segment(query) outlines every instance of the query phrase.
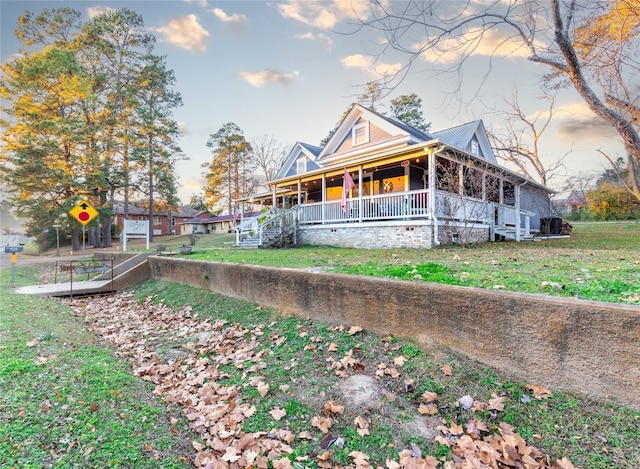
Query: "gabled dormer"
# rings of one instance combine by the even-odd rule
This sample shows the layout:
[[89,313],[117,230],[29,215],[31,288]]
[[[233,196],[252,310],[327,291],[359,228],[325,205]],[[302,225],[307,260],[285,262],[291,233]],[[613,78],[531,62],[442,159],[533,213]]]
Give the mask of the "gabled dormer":
[[498,164],[489,140],[482,120],[475,121],[433,133],[432,136],[440,141],[493,164]]
[[326,164],[331,164],[343,159],[347,160],[352,157],[367,153],[371,153],[428,139],[427,135],[409,127],[395,119],[389,118],[356,104],[350,110],[338,126],[318,157],[318,164],[322,166]]
[[300,142],[297,142],[293,147],[283,165],[276,176],[276,179],[290,176],[299,175],[319,168],[316,160],[322,149],[319,147]]

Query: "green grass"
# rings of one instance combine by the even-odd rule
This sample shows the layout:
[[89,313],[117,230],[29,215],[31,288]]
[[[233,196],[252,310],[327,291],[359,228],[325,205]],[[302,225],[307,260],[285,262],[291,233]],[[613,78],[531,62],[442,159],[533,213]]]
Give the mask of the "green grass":
[[485,243],[471,247],[455,246],[442,246],[427,250],[415,249],[375,249],[365,250],[329,247],[307,246],[279,250],[265,249],[254,250],[236,249],[225,243],[234,240],[230,235],[203,235],[190,259],[298,268],[319,268],[327,271],[394,278],[524,292],[628,304],[640,304],[640,223],[634,222],[614,223],[576,223],[571,239],[519,243],[511,242]]
[[[363,409],[346,406],[344,414],[335,416],[330,434],[344,439],[344,448],[330,447],[333,465],[349,464],[348,454],[355,449],[371,455],[371,460],[382,464],[388,458],[396,458],[399,451],[415,443],[425,455],[448,456],[449,449],[417,434],[409,424],[415,416],[420,397],[426,390],[438,393],[438,413],[434,418],[435,424],[457,422],[462,424],[476,417],[495,430],[501,420],[513,425],[529,444],[538,447],[553,460],[566,456],[577,466],[599,469],[640,467],[640,429],[640,413],[605,402],[599,402],[566,393],[556,393],[548,400],[534,400],[523,382],[445,350],[423,351],[414,344],[390,337],[382,337],[365,331],[352,336],[346,330],[296,317],[280,318],[277,312],[186,286],[160,281],[149,281],[135,289],[140,300],[160,292],[164,303],[177,309],[190,304],[202,319],[223,317],[231,324],[241,324],[247,331],[261,326],[268,332],[258,337],[260,350],[268,350],[263,359],[267,367],[259,371],[274,392],[263,398],[249,386],[241,385],[249,379],[243,370],[229,365],[223,370],[230,374],[223,384],[235,384],[242,389],[242,400],[256,406],[257,413],[243,423],[245,431],[268,431],[273,428],[284,428],[296,433],[306,430],[313,434],[315,440],[293,443],[294,455],[321,454],[326,450],[318,445],[325,435],[309,425],[312,416],[321,414],[324,403],[330,400],[344,403],[344,397],[339,390],[341,381],[326,364],[351,350],[363,368],[358,373],[373,375],[381,362],[390,365],[401,354],[408,360],[401,368],[401,378],[386,377],[376,380],[380,389],[394,396],[393,401],[378,393]],[[455,404],[466,393],[485,403],[495,396],[504,397],[504,412],[466,411]],[[355,432],[352,419],[362,414],[370,420],[370,435],[362,437]],[[268,413],[275,406],[287,409],[287,416],[278,423]],[[440,370],[445,363],[452,368],[451,377]],[[280,385],[289,385],[288,392],[277,392]],[[326,346],[334,343],[338,351],[330,352]],[[410,389],[406,387],[406,380],[413,381]],[[318,467],[309,461],[308,467]],[[312,344],[321,346],[310,350]],[[284,339],[276,345],[278,337]]]
[[[228,325],[239,324],[248,331],[237,341],[257,340],[266,366],[260,372],[273,390],[264,399],[247,381],[246,372],[230,363],[220,367],[228,375],[222,383],[239,387],[242,401],[256,405],[257,412],[242,424],[245,431],[268,431],[275,428],[312,432],[312,441],[295,440],[292,459],[325,452],[319,445],[324,435],[308,423],[321,412],[325,401],[344,399],[338,378],[328,364],[350,352],[361,366],[356,373],[374,375],[381,362],[390,366],[399,354],[406,358],[399,378],[375,378],[380,391],[362,408],[348,407],[336,417],[330,433],[344,439],[344,448],[331,447],[333,465],[349,465],[348,453],[354,449],[368,453],[379,465],[413,443],[424,453],[447,459],[451,449],[422,436],[411,424],[424,391],[438,392],[438,410],[433,426],[479,418],[494,431],[503,420],[552,459],[567,457],[577,466],[592,469],[640,467],[640,412],[558,391],[549,400],[534,400],[523,382],[446,350],[422,350],[412,343],[363,331],[351,336],[347,330],[295,317],[281,318],[276,311],[186,286],[154,280],[136,286],[135,293],[140,302],[149,296],[175,309],[188,305],[201,318],[224,319]],[[10,269],[0,271],[2,299],[0,313],[0,467],[189,467],[193,439],[177,408],[167,408],[145,383],[132,377],[130,365],[85,330],[86,324],[59,301],[12,295],[9,288]],[[303,268],[320,268],[331,271],[492,288],[498,286],[513,290],[637,304],[631,297],[640,293],[640,254],[638,250],[640,227],[637,223],[575,224],[575,235],[569,240],[535,243],[491,243],[469,248],[443,247],[430,250],[357,250],[307,246],[295,249],[246,251],[230,248],[224,236],[201,237],[191,258]],[[505,398],[503,412],[463,410],[455,403],[466,394],[486,403],[493,395]],[[47,273],[19,266],[16,284],[32,284]],[[361,437],[353,428],[353,419],[362,413],[370,422],[371,435]],[[173,350],[175,337],[158,338],[158,355]],[[276,406],[286,409],[287,417],[276,422],[269,412]],[[563,285],[562,289],[542,287],[544,281]],[[442,372],[443,364],[452,368],[451,376]],[[312,458],[304,466],[318,467]],[[178,425],[169,424],[172,416],[178,419]]]
[[[10,290],[10,272],[4,268],[0,273],[2,280],[2,301],[0,305],[0,438],[0,466],[8,468],[72,467],[153,467],[172,468],[189,467],[190,450],[189,441],[185,436],[186,424],[170,425],[170,417],[179,416],[177,408],[169,411],[157,396],[152,395],[148,385],[132,376],[130,364],[115,358],[113,351],[100,344],[93,335],[87,332],[82,321],[74,316],[67,307],[55,300],[13,295]],[[22,266],[16,283],[34,283],[36,271]]]

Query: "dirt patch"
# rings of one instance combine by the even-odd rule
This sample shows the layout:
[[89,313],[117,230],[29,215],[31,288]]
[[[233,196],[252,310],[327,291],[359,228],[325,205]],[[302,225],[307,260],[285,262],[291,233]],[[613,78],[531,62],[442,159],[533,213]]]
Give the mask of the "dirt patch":
[[377,381],[370,376],[361,374],[355,374],[343,380],[338,383],[338,390],[347,405],[356,407],[360,407],[364,406],[371,407],[373,402],[379,399],[380,391]]
[[436,429],[440,422],[421,415],[417,412],[413,412],[407,415],[407,409],[402,409],[391,406],[385,401],[386,391],[380,387],[378,381],[373,377],[363,374],[355,374],[337,383],[337,389],[344,403],[351,408],[358,408],[368,411],[385,407],[385,412],[380,414],[386,416],[386,424],[393,426],[397,421],[405,420],[403,424],[404,430],[422,438],[432,440],[440,433]]

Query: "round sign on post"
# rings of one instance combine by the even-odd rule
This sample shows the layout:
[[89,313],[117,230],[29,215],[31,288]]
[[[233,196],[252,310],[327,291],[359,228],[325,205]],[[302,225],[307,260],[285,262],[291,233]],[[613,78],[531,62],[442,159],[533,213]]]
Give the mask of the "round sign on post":
[[91,205],[84,201],[80,201],[76,206],[71,209],[68,213],[84,226],[91,222],[99,213]]

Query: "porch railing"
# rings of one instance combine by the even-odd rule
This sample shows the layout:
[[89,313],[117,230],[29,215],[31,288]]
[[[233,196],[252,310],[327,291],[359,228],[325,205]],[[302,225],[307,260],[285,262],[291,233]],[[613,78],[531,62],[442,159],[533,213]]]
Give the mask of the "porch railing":
[[246,220],[236,227],[236,243],[240,242],[241,237],[257,237],[261,245],[263,241],[263,231],[276,225],[291,226],[391,220],[434,219],[440,223],[457,222],[472,224],[485,224],[491,227],[506,227],[513,228],[516,239],[530,235],[530,220],[534,213],[511,206],[491,202],[438,190],[434,191],[435,197],[433,212],[431,212],[429,189],[368,196],[347,199],[344,210],[340,200],[302,204],[294,206],[292,210],[273,209],[261,214],[257,217]]
[[347,199],[345,209],[339,200],[298,205],[298,224],[307,224],[368,221],[392,219],[425,218],[429,217],[429,192],[425,190],[369,196],[363,196],[362,199],[356,198]]

